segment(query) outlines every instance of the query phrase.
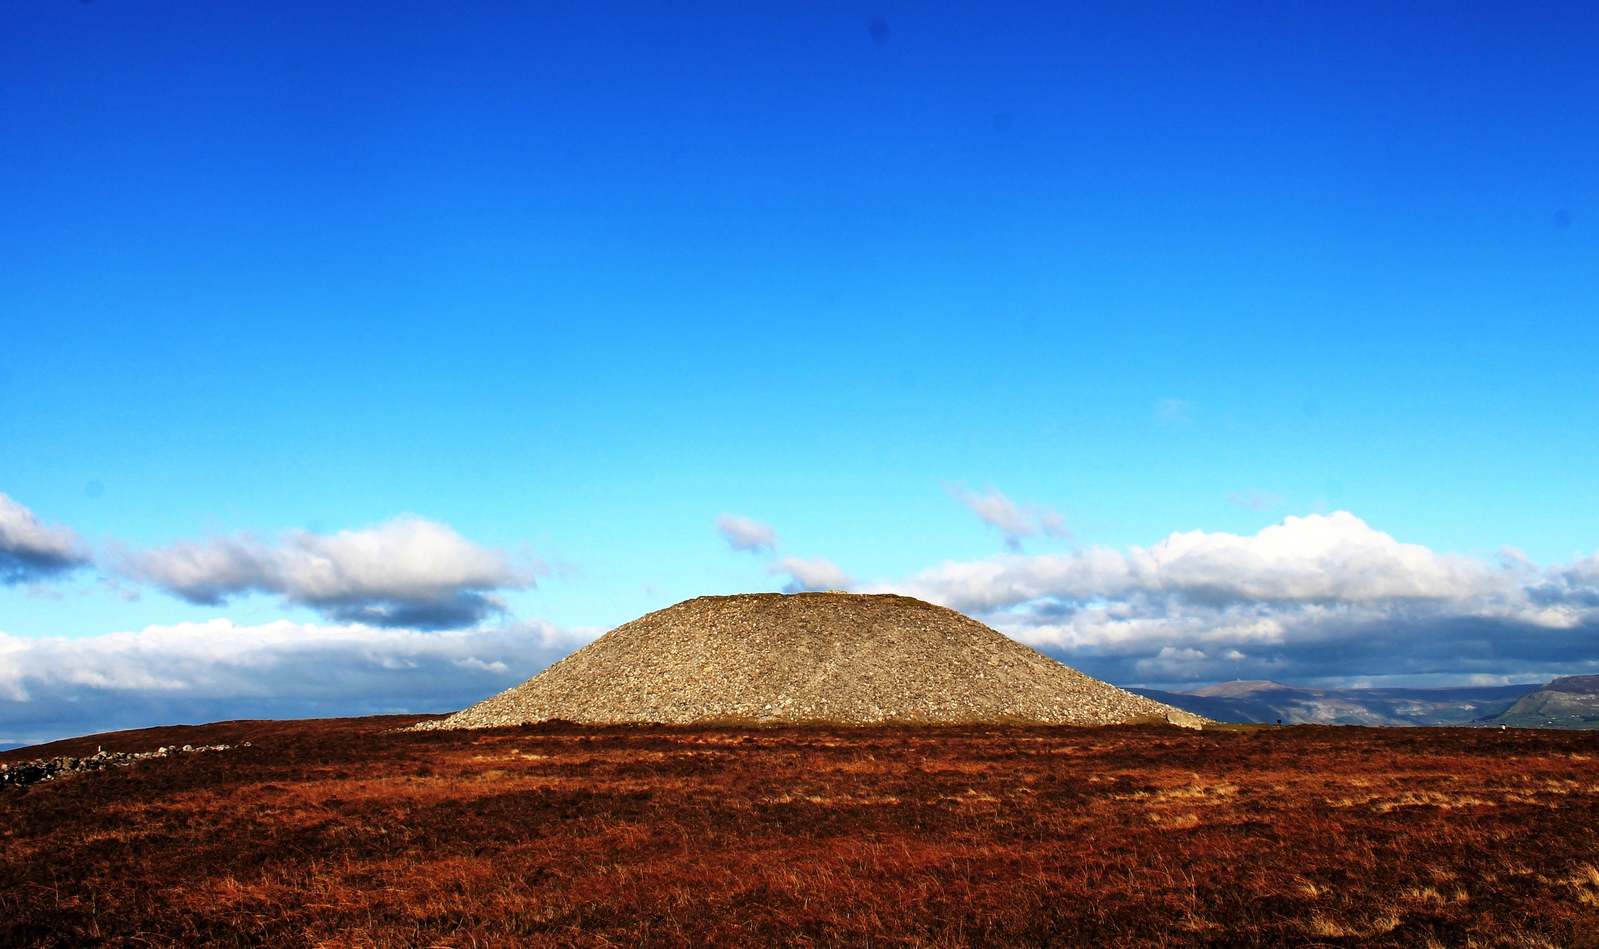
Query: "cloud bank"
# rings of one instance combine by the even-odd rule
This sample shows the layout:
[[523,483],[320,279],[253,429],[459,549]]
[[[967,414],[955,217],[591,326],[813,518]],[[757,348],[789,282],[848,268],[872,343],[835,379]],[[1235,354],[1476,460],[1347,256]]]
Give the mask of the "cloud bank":
[[[901,580],[863,585],[826,557],[779,556],[776,531],[760,521],[725,513],[716,530],[733,549],[756,554],[789,592],[846,588],[909,594],[966,612],[1085,671],[1118,684],[1174,687],[1241,678],[1267,678],[1306,684],[1466,684],[1599,673],[1599,555],[1546,569],[1507,549],[1493,562],[1400,542],[1347,512],[1288,518],[1251,536],[1197,531],[1174,533],[1150,547],[1086,546],[1066,552],[1023,555],[1016,540],[1065,530],[1048,509],[1016,504],[1000,492],[949,488],[952,495],[1006,537],[1010,552],[984,560],[944,562]],[[119,575],[156,586],[193,603],[215,605],[248,593],[269,593],[332,618],[332,626],[273,623],[245,628],[223,619],[85,639],[25,639],[0,635],[0,743],[171,721],[455,709],[522,680],[582,641],[539,621],[488,629],[481,620],[504,610],[498,591],[531,587],[542,565],[518,566],[503,552],[475,545],[444,524],[407,516],[369,529],[324,536],[291,530],[268,542],[246,533],[120,553]],[[47,580],[91,563],[87,548],[71,529],[43,524],[30,510],[0,494],[0,580],[11,583]]]
[[249,627],[217,619],[79,639],[15,637],[0,632],[0,747],[35,743],[69,735],[162,724],[241,718],[278,718],[453,711],[525,680],[597,634],[599,630],[564,630],[542,621],[446,632],[392,629],[361,625],[323,626],[282,621]]
[[976,562],[947,562],[899,582],[874,587],[914,595],[967,613],[1115,683],[1177,684],[1247,678],[1335,681],[1380,676],[1464,678],[1599,671],[1599,561],[1591,557],[1560,568],[1540,569],[1510,551],[1493,564],[1397,541],[1346,511],[1323,516],[1291,517],[1252,536],[1196,531],[1173,534],[1151,547],[1120,550],[1094,546],[1063,554],[1011,555]]
[[517,568],[504,552],[483,548],[465,539],[446,524],[406,516],[372,528],[322,536],[303,531],[287,531],[273,544],[247,534],[180,542],[166,547],[123,552],[120,572],[131,579],[151,584],[193,604],[218,605],[235,596],[251,593],[273,593],[289,603],[309,607],[334,620],[397,628],[446,629],[466,627],[505,609],[496,591],[530,588],[543,565]]
[[44,525],[33,512],[4,493],[0,493],[0,583],[15,584],[43,580],[69,572],[90,562],[88,550],[76,533],[65,527]]

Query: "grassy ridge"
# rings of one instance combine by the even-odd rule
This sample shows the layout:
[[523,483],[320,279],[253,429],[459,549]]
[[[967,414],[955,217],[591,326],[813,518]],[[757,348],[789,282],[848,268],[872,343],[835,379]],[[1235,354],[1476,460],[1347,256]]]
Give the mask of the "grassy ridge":
[[1493,720],[1495,724],[1506,724],[1514,727],[1599,729],[1599,676],[1571,676],[1558,678],[1520,699],[1515,705]]

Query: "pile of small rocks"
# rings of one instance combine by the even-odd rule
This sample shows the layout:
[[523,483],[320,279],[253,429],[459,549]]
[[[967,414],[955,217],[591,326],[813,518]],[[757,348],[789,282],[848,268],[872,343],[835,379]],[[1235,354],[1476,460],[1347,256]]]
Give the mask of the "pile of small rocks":
[[[24,787],[54,780],[71,775],[103,770],[114,766],[126,766],[142,760],[165,758],[176,754],[227,751],[235,746],[227,744],[202,746],[163,746],[152,752],[135,753],[98,751],[95,755],[84,757],[63,756],[50,759],[39,759],[19,764],[0,763],[0,787]],[[239,747],[250,747],[250,742],[245,742]]]
[[906,596],[829,593],[757,594],[692,599],[617,628],[523,684],[447,718],[417,724],[419,730],[491,727],[559,719],[588,724],[639,722],[756,724],[825,723],[1018,723],[1092,725],[1161,721],[1197,729],[1207,720],[1123,690],[1068,667],[960,613]]

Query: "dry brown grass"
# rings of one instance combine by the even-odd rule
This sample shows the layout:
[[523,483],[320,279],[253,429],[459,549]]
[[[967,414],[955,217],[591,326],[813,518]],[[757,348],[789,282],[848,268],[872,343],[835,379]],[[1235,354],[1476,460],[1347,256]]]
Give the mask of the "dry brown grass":
[[393,719],[280,723],[253,722],[131,733],[62,743],[56,754],[249,739],[253,748],[164,760],[0,794],[0,945],[429,947],[594,946],[1438,946],[1599,948],[1599,735],[1584,733],[1299,728],[1188,733],[1162,727],[1068,728],[718,729],[548,726],[476,732],[390,733]]

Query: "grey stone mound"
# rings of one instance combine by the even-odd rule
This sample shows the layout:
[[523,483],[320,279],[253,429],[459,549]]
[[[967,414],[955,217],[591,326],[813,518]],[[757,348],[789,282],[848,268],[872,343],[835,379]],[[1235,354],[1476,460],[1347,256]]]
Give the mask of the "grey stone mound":
[[589,724],[644,723],[725,724],[1014,723],[1089,725],[1162,721],[1196,728],[1206,720],[1096,680],[1043,655],[960,613],[909,597],[833,593],[759,594],[696,598],[650,614],[615,629],[522,684],[442,720],[419,723],[418,729],[482,728],[555,720]]

